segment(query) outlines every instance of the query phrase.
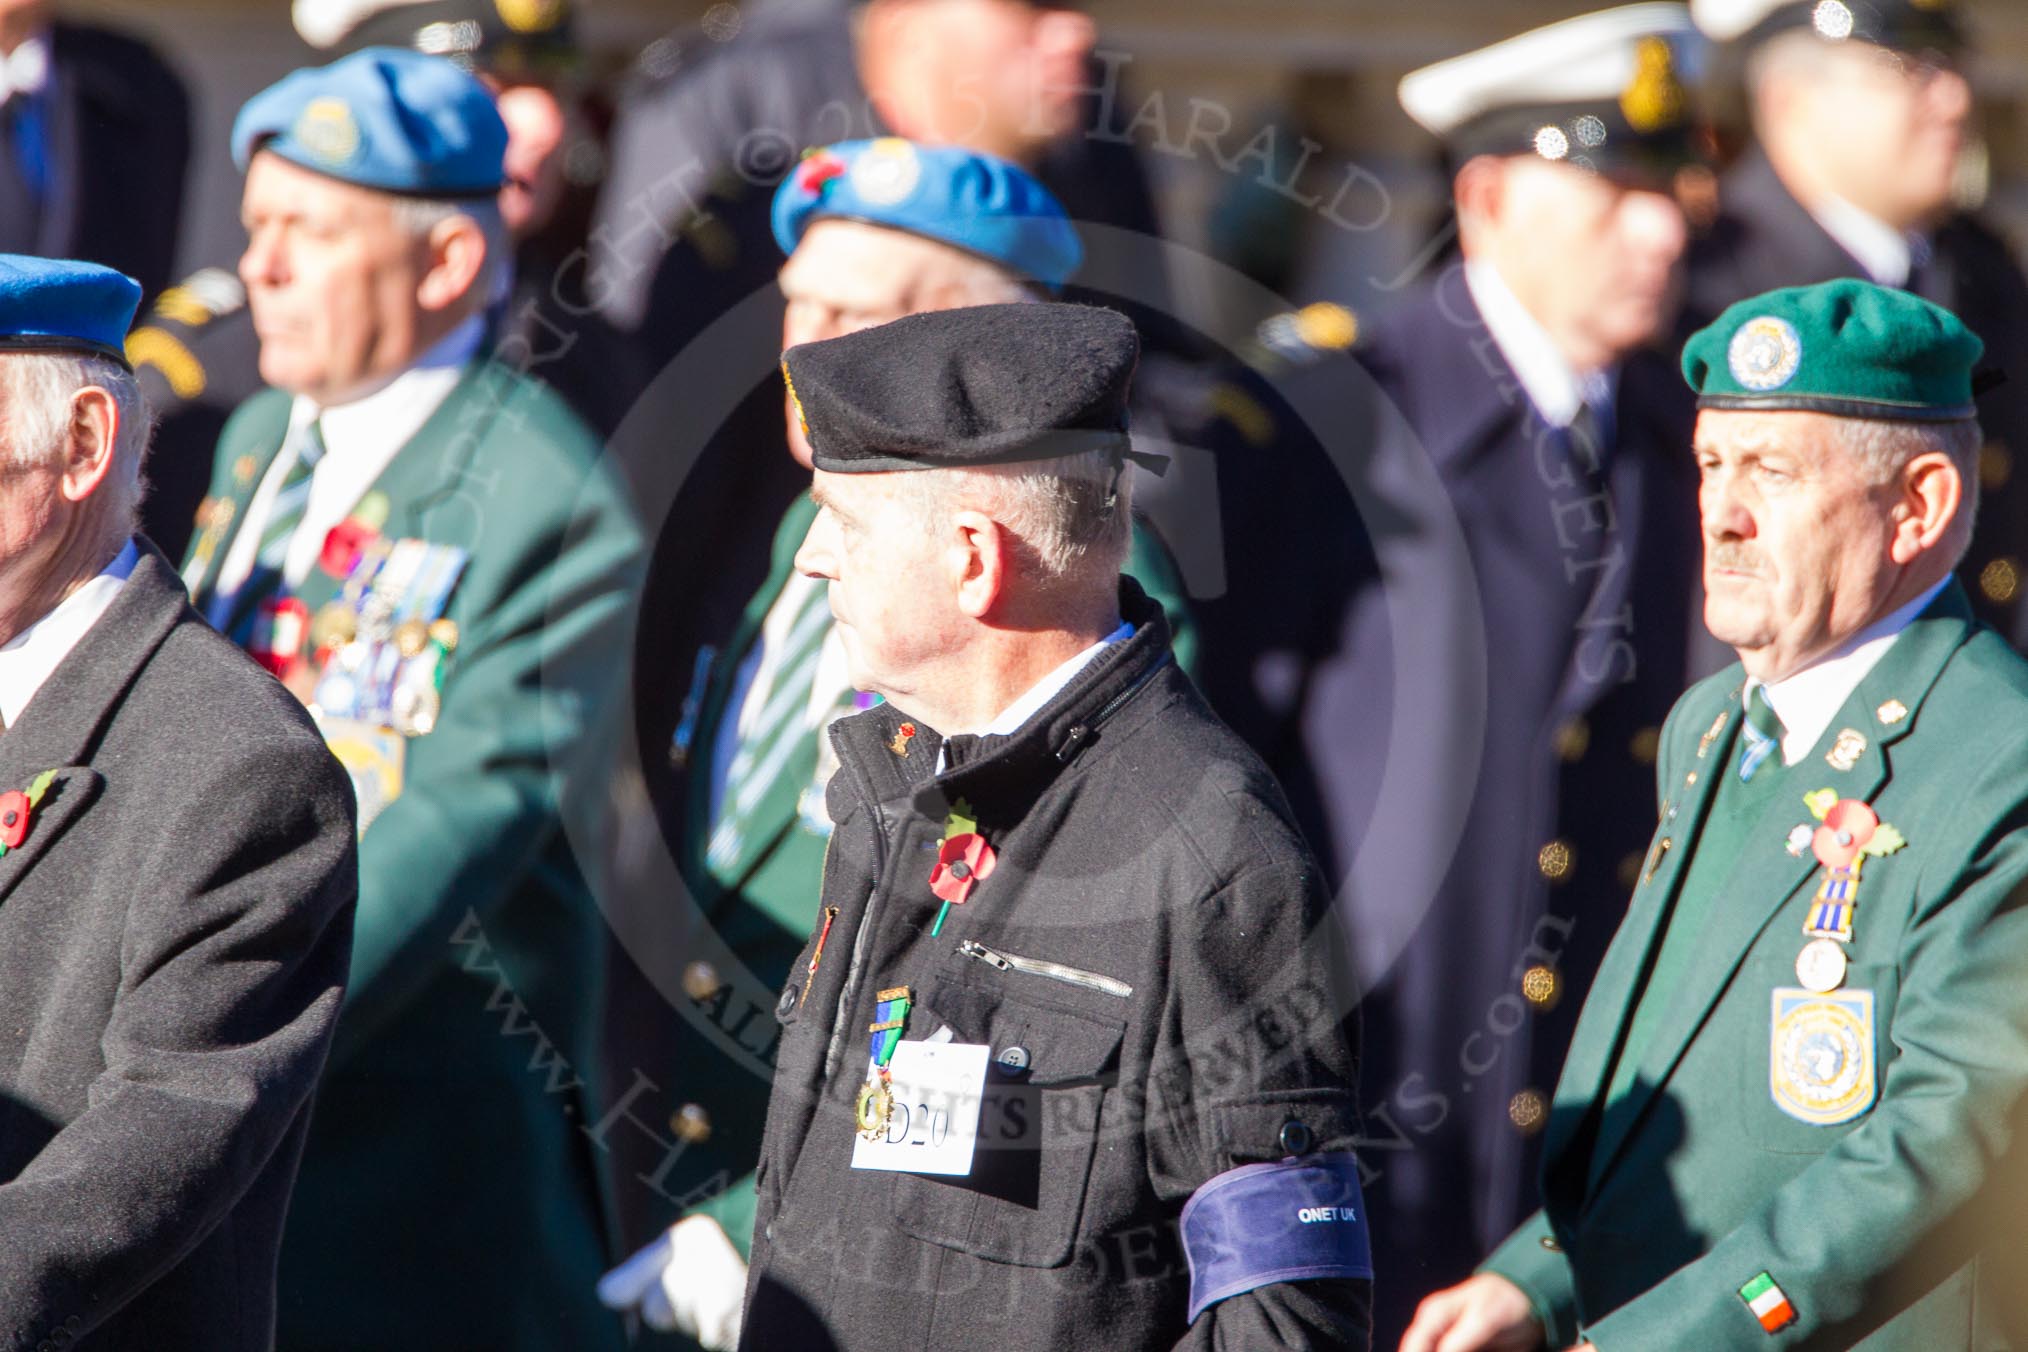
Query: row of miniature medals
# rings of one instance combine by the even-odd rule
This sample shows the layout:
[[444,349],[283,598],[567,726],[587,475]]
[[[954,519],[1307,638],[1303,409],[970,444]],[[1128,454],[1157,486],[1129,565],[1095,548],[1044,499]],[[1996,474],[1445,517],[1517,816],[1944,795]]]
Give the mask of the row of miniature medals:
[[440,713],[444,661],[459,643],[457,626],[442,614],[468,556],[463,549],[415,539],[375,540],[361,551],[339,594],[308,622],[308,640],[317,672],[311,702],[323,716],[388,726],[406,736],[423,736],[433,730]]
[[[1904,847],[1907,841],[1894,826],[1881,822],[1872,807],[1861,799],[1841,798],[1833,788],[1823,788],[1804,795],[1804,801],[1819,825],[1799,824],[1790,831],[1785,848],[1798,859],[1808,850],[1825,869],[1803,925],[1806,942],[1798,956],[1795,969],[1800,986],[1814,994],[1827,994],[1843,987],[1848,969],[1847,947],[1852,943],[1861,872],[1866,859],[1890,855]],[[1836,768],[1849,771],[1865,748],[1864,736],[1849,728],[1841,732],[1826,759]],[[1906,706],[1892,699],[1877,711],[1883,723],[1896,724],[1909,715]],[[1723,729],[1730,714],[1721,714],[1700,741],[1700,756]]]
[[[872,1142],[887,1137],[894,1104],[890,1063],[905,1030],[913,999],[910,987],[902,986],[876,991],[875,1017],[869,1026],[869,1071],[855,1103],[855,1120],[861,1136]],[[981,835],[972,808],[961,798],[947,814],[943,840],[929,878],[930,891],[942,902],[931,930],[932,938],[940,935],[952,905],[966,903],[974,887],[992,873],[997,861],[994,850]],[[903,723],[888,749],[904,758],[916,731],[913,723]],[[828,918],[809,965],[809,979],[814,978],[829,929]],[[990,952],[974,944],[965,947]]]

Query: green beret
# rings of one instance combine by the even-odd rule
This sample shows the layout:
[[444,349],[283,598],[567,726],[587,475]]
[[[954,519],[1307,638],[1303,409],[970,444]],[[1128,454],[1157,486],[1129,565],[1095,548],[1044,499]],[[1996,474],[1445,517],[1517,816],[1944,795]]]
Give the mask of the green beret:
[[1860,280],[1843,279],[1818,285],[1777,290],[1735,304],[1686,343],[1681,366],[1701,409],[1760,411],[1813,411],[1845,417],[1895,421],[1945,422],[1975,418],[1974,371],[1985,346],[1953,313],[1911,294]]
[[1053,303],[1013,303],[918,314],[843,336],[793,347],[784,354],[784,373],[818,468],[833,473],[885,472],[1034,461],[1089,450],[1107,450],[1138,462],[1127,433],[1127,394],[1140,349],[1134,324],[1109,308]]

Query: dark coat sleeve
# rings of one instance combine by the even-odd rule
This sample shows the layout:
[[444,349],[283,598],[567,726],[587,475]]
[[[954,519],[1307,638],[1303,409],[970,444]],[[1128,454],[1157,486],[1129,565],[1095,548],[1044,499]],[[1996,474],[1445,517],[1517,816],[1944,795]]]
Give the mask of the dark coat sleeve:
[[105,1067],[89,1088],[89,1108],[66,1124],[0,1194],[0,1342],[80,1318],[84,1333],[113,1314],[208,1235],[236,1205],[307,1108],[329,1044],[345,981],[357,871],[350,787],[332,757],[307,734],[282,743],[237,748],[164,797],[158,824],[111,823],[100,829],[147,832],[117,959],[120,977],[101,1044]]
[[[1170,946],[1171,977],[1151,1088],[1162,1109],[1150,1112],[1149,1160],[1158,1194],[1179,1204],[1209,1180],[1236,1167],[1282,1159],[1281,1129],[1293,1118],[1308,1127],[1317,1152],[1351,1152],[1361,1132],[1356,1104],[1356,1025],[1337,973],[1351,970],[1316,868],[1306,860],[1264,866],[1241,874],[1178,919]],[[1370,1345],[1370,1281],[1336,1280],[1273,1284],[1217,1303],[1200,1315],[1178,1347],[1192,1352],[1263,1347],[1353,1349]]]

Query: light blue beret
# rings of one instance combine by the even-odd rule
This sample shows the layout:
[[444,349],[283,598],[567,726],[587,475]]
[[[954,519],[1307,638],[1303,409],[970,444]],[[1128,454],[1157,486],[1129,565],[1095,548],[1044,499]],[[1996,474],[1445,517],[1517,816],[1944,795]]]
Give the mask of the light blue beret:
[[476,197],[492,195],[503,185],[507,131],[490,94],[478,80],[449,60],[402,48],[367,48],[325,66],[297,70],[248,101],[235,121],[230,139],[236,163],[244,172],[256,150],[267,149],[302,167],[370,189],[427,197]]
[[139,284],[119,271],[91,263],[0,254],[0,351],[68,351],[105,357],[131,369],[122,347],[142,296]]
[[775,239],[785,254],[792,253],[812,221],[839,217],[885,226],[946,243],[985,258],[1054,291],[1066,282],[1083,260],[1078,234],[1054,196],[1028,172],[996,157],[953,147],[921,145],[899,137],[842,142],[812,151],[777,189],[771,209]]

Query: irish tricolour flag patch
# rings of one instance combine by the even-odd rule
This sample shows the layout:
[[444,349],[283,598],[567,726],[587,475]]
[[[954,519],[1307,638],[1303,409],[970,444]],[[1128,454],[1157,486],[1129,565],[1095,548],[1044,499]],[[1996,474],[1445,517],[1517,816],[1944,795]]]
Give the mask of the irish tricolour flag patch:
[[1786,1296],[1768,1273],[1763,1272],[1740,1288],[1739,1295],[1746,1303],[1768,1333],[1776,1333],[1796,1321],[1796,1312]]

